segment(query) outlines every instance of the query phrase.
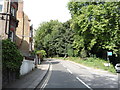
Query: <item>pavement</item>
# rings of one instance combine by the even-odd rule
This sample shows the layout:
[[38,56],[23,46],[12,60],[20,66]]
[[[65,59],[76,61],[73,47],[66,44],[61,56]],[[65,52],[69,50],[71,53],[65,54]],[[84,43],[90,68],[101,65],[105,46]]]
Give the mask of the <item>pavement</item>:
[[43,61],[40,65],[36,66],[38,67],[36,68],[32,71],[25,75],[20,77],[21,78],[16,80],[16,81],[5,86],[5,89],[10,89],[8,88],[12,89],[10,88],[15,89],[21,89],[25,88],[23,89],[28,88],[35,89],[44,78],[47,74],[49,70],[50,65],[48,61],[47,60]]

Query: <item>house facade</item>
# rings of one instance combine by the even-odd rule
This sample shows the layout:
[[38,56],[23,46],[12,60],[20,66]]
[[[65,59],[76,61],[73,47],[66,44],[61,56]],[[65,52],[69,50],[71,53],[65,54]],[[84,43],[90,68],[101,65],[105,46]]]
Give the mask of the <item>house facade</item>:
[[23,2],[19,2],[18,5],[17,20],[18,18],[19,22],[16,32],[16,43],[18,47],[18,48],[21,52],[23,55],[24,56],[29,57],[27,56],[31,56],[31,53],[33,49],[32,50],[33,45],[32,47],[33,39],[33,33],[32,35],[33,31],[33,27],[34,26],[30,25],[30,21],[31,21],[25,13],[24,14],[23,7],[24,3]]
[[10,40],[15,42],[15,40],[16,34],[15,36],[16,29],[18,25],[18,21],[19,22],[16,17],[16,15],[18,8],[18,2],[13,2],[9,0],[10,1],[6,0],[0,0],[0,35],[2,38],[3,39],[8,39],[6,38],[12,39]]
[[[16,29],[18,25],[18,21],[19,22],[16,17],[16,15],[18,8],[18,4],[17,0],[16,1],[16,2],[11,1],[13,0],[0,0],[0,39],[9,39],[7,38],[11,39],[11,41],[15,42],[16,34],[15,36]],[[3,69],[5,70],[2,70],[2,85],[3,87],[10,82],[15,80],[16,78],[15,74],[16,76],[16,73],[15,72],[11,72],[7,70]]]

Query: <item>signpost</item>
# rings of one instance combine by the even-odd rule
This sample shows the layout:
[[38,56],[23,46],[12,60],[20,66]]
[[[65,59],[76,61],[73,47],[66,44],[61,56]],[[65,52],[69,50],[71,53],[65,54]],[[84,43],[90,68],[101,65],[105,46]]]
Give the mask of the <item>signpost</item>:
[[107,56],[112,56],[112,52],[110,51],[108,51],[107,54]]
[[107,56],[108,64],[108,68],[110,65],[109,56],[112,56],[113,52],[112,54],[112,51],[107,51]]

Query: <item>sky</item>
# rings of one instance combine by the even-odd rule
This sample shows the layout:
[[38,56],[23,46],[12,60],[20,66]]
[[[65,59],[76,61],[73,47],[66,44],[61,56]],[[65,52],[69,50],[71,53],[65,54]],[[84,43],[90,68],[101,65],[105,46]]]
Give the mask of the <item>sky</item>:
[[28,16],[30,20],[31,18],[31,24],[33,24],[34,29],[38,29],[36,28],[38,27],[40,23],[45,22],[43,21],[57,20],[61,22],[65,22],[71,18],[71,16],[67,7],[67,2],[68,4],[69,0],[33,0],[35,1],[31,0],[24,0],[24,11]]

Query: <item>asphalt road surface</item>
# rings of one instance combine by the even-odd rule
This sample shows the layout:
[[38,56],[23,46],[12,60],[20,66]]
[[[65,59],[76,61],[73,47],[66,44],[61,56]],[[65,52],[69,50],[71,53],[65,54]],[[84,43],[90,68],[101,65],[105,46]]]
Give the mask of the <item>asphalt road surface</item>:
[[43,89],[52,88],[72,88],[90,90],[100,89],[101,90],[101,88],[105,90],[118,90],[118,74],[114,75],[105,71],[95,69],[83,66],[84,65],[80,65],[70,61],[59,60],[51,59],[50,63],[51,63],[49,72],[45,79],[38,87],[39,88],[45,88]]

